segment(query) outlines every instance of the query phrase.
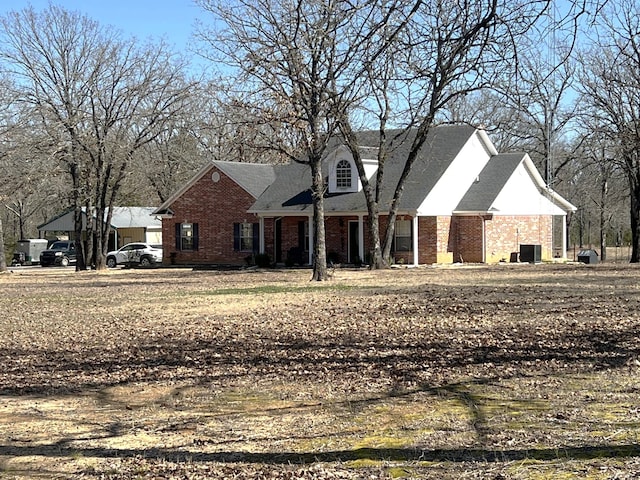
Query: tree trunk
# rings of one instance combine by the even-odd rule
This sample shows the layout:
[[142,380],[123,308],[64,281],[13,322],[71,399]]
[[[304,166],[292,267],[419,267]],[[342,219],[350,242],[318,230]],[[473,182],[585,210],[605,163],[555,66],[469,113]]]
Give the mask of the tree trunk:
[[605,209],[607,202],[608,186],[608,182],[606,176],[603,179],[601,186],[600,213],[600,260],[604,262],[606,259],[607,233],[606,230],[607,226],[607,222]]
[[110,212],[107,214],[105,207],[96,207],[96,224],[94,234],[94,265],[96,270],[103,270],[107,269],[105,255],[104,256],[105,246],[105,237],[108,245],[108,238],[112,216]]
[[4,237],[2,219],[0,219],[0,273],[3,273],[7,271],[7,267],[5,255],[4,242]]
[[20,201],[18,206],[19,208],[18,223],[19,221],[19,239],[26,239],[25,226],[24,204],[23,201]]
[[372,244],[370,252],[370,269],[383,269],[389,267],[389,263],[385,258],[382,251],[380,239],[379,216],[378,208],[377,204],[371,207],[369,212],[374,212],[374,215],[369,215],[368,219],[369,229],[372,240]]
[[82,205],[76,204],[74,211],[74,238],[76,254],[76,271],[82,271],[86,270],[86,252],[85,243],[83,240],[83,214]]
[[383,255],[380,238],[379,215],[379,199],[380,189],[382,185],[384,162],[386,158],[385,145],[386,138],[384,130],[384,120],[381,122],[378,161],[378,168],[374,184],[368,179],[360,153],[359,148],[359,142],[346,115],[342,115],[340,119],[340,128],[349,149],[355,162],[365,198],[367,206],[368,218],[367,223],[371,240],[371,244],[369,252],[369,269],[383,269],[389,267],[389,262],[385,259],[389,258]]
[[632,239],[632,249],[630,263],[640,263],[640,179],[635,175],[630,175],[629,179],[630,183],[631,198],[630,199],[630,219]]
[[388,222],[387,227],[384,238],[382,254],[383,258],[391,258],[391,248],[395,230],[395,223],[397,215],[397,208],[393,207],[389,210],[388,218]]
[[383,245],[383,258],[390,258],[391,246],[394,238],[395,228],[395,223],[406,182],[414,162],[423,144],[430,127],[427,127],[423,130],[422,128],[418,130],[418,134],[412,145],[411,149],[409,153],[403,170],[397,184],[388,214],[388,223]]
[[328,279],[326,256],[326,246],[324,216],[324,193],[325,187],[322,172],[322,161],[315,161],[312,159],[310,163],[312,178],[312,189],[313,209],[314,213],[313,218],[313,272],[312,281],[324,281]]
[[86,223],[85,236],[86,240],[85,247],[85,262],[86,268],[95,264],[95,231],[96,221],[93,214],[94,208],[91,202],[87,201],[85,205],[85,212],[92,212],[86,215]]
[[[73,189],[74,223],[74,238],[76,254],[76,271],[81,271],[86,270],[86,252],[83,240],[83,215],[81,197],[80,177],[78,164],[73,161],[69,165],[69,171],[72,179]],[[72,147],[72,155],[74,155],[76,149]]]

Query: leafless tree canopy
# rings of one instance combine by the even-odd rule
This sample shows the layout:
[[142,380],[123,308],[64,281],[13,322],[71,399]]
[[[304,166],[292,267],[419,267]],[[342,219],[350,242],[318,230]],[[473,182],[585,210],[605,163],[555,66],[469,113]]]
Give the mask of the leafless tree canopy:
[[[68,206],[75,209],[79,239],[83,208],[107,219],[114,203],[153,205],[166,199],[204,163],[212,159],[273,163],[293,161],[308,163],[314,182],[314,279],[327,278],[323,234],[323,198],[325,187],[320,168],[331,137],[342,136],[359,162],[357,132],[366,129],[380,132],[377,176],[370,181],[359,166],[373,239],[372,264],[385,267],[393,234],[393,219],[415,156],[432,127],[440,123],[466,123],[487,128],[500,150],[527,150],[549,183],[582,208],[572,227],[582,243],[583,227],[589,216],[598,216],[601,229],[622,231],[625,223],[614,206],[629,203],[634,262],[640,260],[640,106],[639,6],[632,0],[574,0],[562,3],[541,0],[422,1],[416,0],[353,2],[346,0],[240,0],[231,4],[217,0],[197,0],[205,15],[196,32],[202,54],[218,67],[217,76],[191,81],[187,63],[162,42],[142,44],[86,16],[52,5],[40,12],[31,7],[5,15],[0,21],[0,217],[7,238],[33,235],[34,227]],[[391,205],[379,205],[391,130],[412,129],[416,137]],[[82,243],[84,261],[101,269],[109,235],[104,222],[89,225],[91,242]],[[378,232],[378,211],[390,216],[390,229]],[[620,201],[621,183],[628,185],[627,201]]]
[[579,58],[580,70],[580,91],[585,99],[583,116],[588,120],[587,124],[593,131],[606,138],[610,145],[610,158],[618,164],[627,177],[630,191],[630,213],[632,244],[631,262],[640,262],[640,60],[640,45],[637,40],[640,29],[640,7],[636,2],[625,0],[608,4],[597,19],[597,28],[592,39],[592,46],[583,50]]
[[367,62],[373,62],[386,46],[375,45],[381,30],[397,31],[405,24],[407,3],[400,1],[387,3],[383,8],[376,2],[361,4],[338,0],[298,1],[261,0],[236,2],[233,6],[214,1],[202,0],[199,4],[214,15],[218,23],[217,30],[200,32],[211,48],[211,55],[235,68],[242,79],[242,86],[264,101],[261,113],[267,123],[276,123],[288,129],[292,135],[290,142],[274,144],[275,148],[294,161],[307,163],[311,169],[314,210],[314,279],[323,280],[327,277],[324,241],[324,222],[323,199],[325,188],[321,165],[329,140],[337,131],[338,114],[360,94],[356,87]]
[[[2,59],[16,79],[16,96],[31,106],[35,115],[35,124],[46,136],[54,163],[60,166],[71,178],[73,206],[76,220],[76,240],[80,254],[77,269],[92,263],[98,268],[104,267],[112,208],[133,161],[141,148],[165,131],[171,118],[179,114],[188,100],[188,87],[184,80],[182,69],[163,44],[139,47],[135,40],[122,40],[117,32],[81,15],[53,6],[40,13],[31,8],[10,14],[2,20]],[[88,227],[89,242],[82,242],[82,209],[94,213],[98,221]]]

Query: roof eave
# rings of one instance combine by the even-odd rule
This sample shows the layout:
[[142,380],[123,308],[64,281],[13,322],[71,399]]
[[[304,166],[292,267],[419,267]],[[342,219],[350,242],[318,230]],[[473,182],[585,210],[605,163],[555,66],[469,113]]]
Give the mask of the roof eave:
[[491,215],[491,216],[497,213],[496,211],[486,210],[469,211],[465,210],[454,210],[452,213],[453,216],[484,216]]
[[493,156],[494,155],[498,155],[499,153],[497,149],[495,147],[493,143],[484,129],[479,129],[476,130],[476,131],[478,135],[482,140],[489,153]]
[[573,212],[577,211],[577,207],[575,206],[565,199],[559,194],[553,190],[549,188],[545,189],[545,193],[551,197],[551,201],[558,204],[567,212]]
[[552,202],[565,210],[565,212],[573,212],[577,211],[577,207],[576,207],[548,186],[533,163],[528,154],[525,154],[523,161],[528,171],[533,177],[539,188],[541,193],[549,198]]
[[165,219],[170,219],[174,217],[174,212],[169,209],[164,209],[162,210],[158,209],[151,214],[151,216],[154,216],[158,218]]

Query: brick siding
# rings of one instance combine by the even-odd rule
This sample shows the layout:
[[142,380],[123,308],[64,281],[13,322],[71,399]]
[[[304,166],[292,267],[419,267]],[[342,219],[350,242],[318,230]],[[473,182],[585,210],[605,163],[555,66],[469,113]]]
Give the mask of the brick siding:
[[[528,216],[457,216],[452,218],[451,235],[451,249],[455,261],[496,263],[502,261],[511,261],[518,252],[521,244],[530,244],[541,245],[541,260],[551,259],[552,255],[552,216]],[[483,222],[485,231],[483,239]]]
[[[258,223],[258,216],[246,212],[256,199],[245,190],[219,170],[213,166],[169,207],[175,213],[172,219],[162,219],[163,237],[164,263],[189,264],[245,264],[245,258],[252,252],[234,251],[234,239],[233,224],[239,222]],[[198,223],[199,237],[198,251],[182,251],[176,248],[176,236],[175,223]],[[214,171],[220,172],[220,179],[217,183],[212,181],[211,176]]]
[[552,222],[554,217],[547,215],[539,216],[496,216],[486,222],[486,263],[493,263],[501,261],[510,261],[512,253],[519,252],[520,245],[527,244],[541,245],[541,260],[551,260],[553,256]]
[[[233,223],[259,223],[258,216],[246,212],[254,202],[254,197],[214,166],[209,170],[169,207],[175,213],[172,219],[162,219],[163,233],[164,262],[180,264],[229,264],[242,265],[252,252],[234,251]],[[538,244],[542,246],[542,259],[550,259],[552,255],[552,216],[436,216],[430,217],[420,217],[418,221],[418,237],[419,245],[418,260],[420,264],[464,262],[488,262],[509,261],[522,244]],[[326,248],[329,259],[345,264],[349,258],[349,222],[358,220],[357,216],[336,217],[327,216],[325,220]],[[299,247],[300,222],[309,222],[309,216],[281,218],[281,261],[285,261],[290,250]],[[198,223],[199,237],[199,248],[195,251],[182,251],[176,248],[176,223]],[[265,251],[273,261],[276,257],[275,246],[276,218],[264,218]],[[391,253],[397,263],[413,263],[413,251]],[[370,249],[371,239],[367,225],[367,217],[364,218],[365,261]],[[386,228],[387,216],[380,216],[380,231],[382,235]],[[220,176],[219,182],[213,182],[210,175],[217,170]],[[308,252],[306,244],[302,254],[304,262],[308,262]]]

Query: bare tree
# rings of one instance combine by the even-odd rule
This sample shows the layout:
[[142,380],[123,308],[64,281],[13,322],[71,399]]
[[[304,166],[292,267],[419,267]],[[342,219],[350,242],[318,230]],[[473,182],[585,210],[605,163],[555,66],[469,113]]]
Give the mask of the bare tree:
[[263,91],[267,98],[260,98],[260,92],[244,92],[237,87],[237,79],[223,78],[216,78],[205,84],[198,94],[198,110],[193,115],[199,120],[192,125],[191,132],[199,140],[201,147],[215,160],[274,164],[289,160],[288,155],[282,155],[282,149],[291,152],[296,151],[293,140],[287,127],[289,108],[283,105],[275,104],[267,91]]
[[[164,44],[139,47],[136,39],[122,40],[117,32],[77,13],[73,13],[56,6],[51,6],[40,14],[31,7],[3,17],[2,56],[18,79],[23,98],[37,108],[43,128],[51,137],[52,150],[70,175],[72,184],[77,249],[79,253],[76,269],[84,269],[93,258],[97,269],[105,268],[104,257],[107,247],[112,208],[134,157],[143,146],[161,133],[171,116],[182,109],[190,91],[182,76],[181,68]],[[82,223],[83,209],[90,219],[95,211],[95,225],[87,221],[89,243],[82,242]]]
[[[393,116],[399,113],[394,109],[398,104],[401,92],[396,83],[399,67],[395,59],[401,55],[400,39],[413,16],[423,8],[423,1],[410,2],[391,4],[382,1],[375,11],[370,12],[373,18],[377,18],[378,22],[369,22],[369,29],[354,24],[351,36],[351,42],[362,47],[352,68],[351,76],[355,79],[352,97],[347,102],[343,96],[335,109],[341,134],[354,159],[364,194],[368,212],[367,220],[371,244],[369,255],[369,264],[372,269],[389,267],[389,253],[384,253],[385,249],[381,239],[379,222],[385,167],[393,141],[404,134],[393,135],[391,139],[387,139],[387,125],[394,122]],[[375,178],[371,181],[367,174],[361,153],[359,136],[357,130],[365,126],[354,122],[357,116],[354,112],[361,112],[361,116],[368,119],[374,119],[379,135],[376,147],[377,153],[377,168]]]
[[[142,148],[134,160],[132,166],[132,176],[126,179],[123,185],[121,194],[121,198],[130,198],[133,203],[139,203],[143,201],[141,197],[148,198],[151,194],[162,203],[183,184],[206,162],[205,154],[198,141],[187,126],[178,121],[173,123],[173,128],[166,130]],[[140,184],[142,181],[148,188],[142,189]]]
[[15,239],[23,239],[36,236],[36,226],[54,213],[68,206],[68,190],[62,179],[63,175],[57,163],[50,161],[50,144],[47,138],[38,127],[37,117],[27,104],[15,100],[11,109],[13,113],[13,124],[3,137],[2,168],[3,174],[0,180],[0,191],[4,192],[5,197],[4,206],[8,213],[9,222],[5,226],[5,233],[9,232]]
[[378,7],[374,3],[364,4],[341,0],[261,0],[255,1],[241,0],[233,5],[213,0],[199,0],[199,4],[206,10],[214,14],[222,28],[212,32],[202,31],[201,36],[218,56],[242,74],[243,87],[258,94],[261,100],[269,99],[261,113],[263,118],[272,119],[288,127],[293,136],[291,142],[274,146],[286,157],[309,166],[312,180],[313,218],[313,280],[321,281],[327,278],[323,197],[326,188],[322,170],[322,161],[330,140],[337,130],[336,105],[342,105],[346,98],[352,99],[354,80],[354,65],[359,63],[362,43],[358,44],[353,36],[354,26],[373,28],[366,23],[372,19],[381,27],[380,18],[370,14]]
[[[481,2],[418,2],[416,10],[406,15],[407,24],[393,36],[383,37],[393,41],[386,51],[376,57],[369,71],[370,90],[376,101],[367,103],[368,107],[377,107],[380,134],[379,153],[379,166],[383,165],[389,142],[408,138],[411,145],[399,181],[392,187],[394,191],[388,211],[387,227],[381,242],[373,241],[372,268],[387,267],[394,234],[395,221],[406,182],[414,162],[433,128],[449,107],[459,99],[494,85],[502,78],[509,75],[509,65],[517,65],[517,43],[535,24],[549,7],[549,0],[512,2],[493,0],[486,0]],[[380,167],[375,180],[376,186],[370,186],[363,169],[359,168],[369,210],[370,228],[375,233],[379,203],[374,195],[370,197],[368,191],[380,191],[384,175]],[[344,133],[353,155],[359,164],[358,141],[353,128],[347,126]],[[396,139],[385,139],[390,117],[398,125],[408,128]],[[345,116],[343,126],[350,120]]]
[[[0,210],[3,206],[10,213],[12,204],[16,200],[15,193],[23,190],[22,186],[25,182],[25,173],[30,173],[24,169],[24,162],[16,162],[14,154],[18,149],[16,139],[21,136],[24,118],[15,98],[12,93],[13,92],[11,79],[2,72],[0,76],[0,170],[2,174],[0,178]],[[3,222],[4,215],[0,214],[0,273],[7,271],[6,256],[7,251],[5,247],[6,233]]]
[[609,2],[598,19],[597,37],[592,39],[593,46],[583,51],[581,56],[580,89],[583,98],[588,101],[587,114],[596,120],[602,131],[614,145],[615,151],[614,158],[627,177],[629,189],[632,244],[631,263],[640,262],[640,54],[637,32],[640,31],[640,7],[636,2],[628,0],[620,0],[615,2]]
[[596,126],[590,127],[584,126],[592,133],[583,139],[580,146],[581,160],[581,170],[584,174],[581,183],[582,198],[581,202],[585,213],[593,212],[592,216],[598,219],[598,230],[600,254],[600,261],[606,261],[607,256],[608,234],[612,226],[612,221],[617,212],[616,206],[624,203],[624,198],[621,194],[621,184],[620,179],[622,172],[618,163],[612,160],[615,154],[614,148],[604,131]]

